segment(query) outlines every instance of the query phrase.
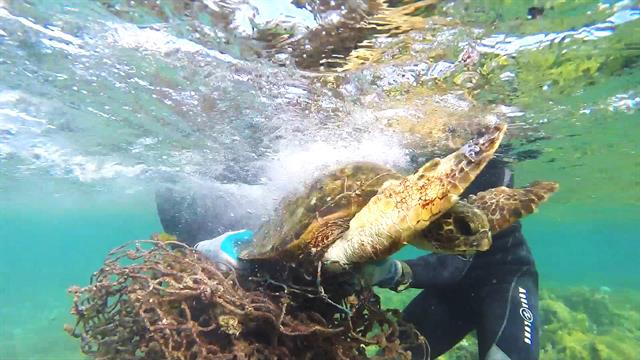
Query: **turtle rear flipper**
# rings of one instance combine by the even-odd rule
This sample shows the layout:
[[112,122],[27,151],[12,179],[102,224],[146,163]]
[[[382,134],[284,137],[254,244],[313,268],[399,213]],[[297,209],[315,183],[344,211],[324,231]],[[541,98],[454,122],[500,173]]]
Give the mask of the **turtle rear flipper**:
[[539,205],[550,197],[560,187],[557,182],[536,181],[523,188],[513,189],[505,187],[498,187],[469,196],[467,202],[485,213],[489,222],[491,234],[495,234],[511,225],[520,219],[536,211]]

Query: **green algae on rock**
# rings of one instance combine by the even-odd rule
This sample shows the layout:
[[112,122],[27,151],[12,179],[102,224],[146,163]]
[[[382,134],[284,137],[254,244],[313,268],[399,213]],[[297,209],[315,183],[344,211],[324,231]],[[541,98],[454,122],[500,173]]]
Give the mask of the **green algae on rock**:
[[[640,345],[640,292],[636,290],[611,290],[605,287],[599,289],[580,287],[577,288],[561,289],[550,288],[542,289],[540,299],[540,328],[541,360],[577,360],[590,359],[599,360],[632,359],[637,357],[637,351]],[[466,360],[477,359],[477,342],[473,333],[440,358],[448,360]],[[377,291],[380,296],[383,307],[404,308],[421,290],[414,289],[401,293],[395,293],[385,289]]]
[[640,344],[640,298],[636,291],[624,291],[618,292],[607,289],[572,288],[565,290],[554,290],[542,292],[540,303],[542,327],[541,334],[541,358],[550,360],[561,359],[565,360],[592,359],[602,360],[625,359],[631,359],[637,356],[637,351]]

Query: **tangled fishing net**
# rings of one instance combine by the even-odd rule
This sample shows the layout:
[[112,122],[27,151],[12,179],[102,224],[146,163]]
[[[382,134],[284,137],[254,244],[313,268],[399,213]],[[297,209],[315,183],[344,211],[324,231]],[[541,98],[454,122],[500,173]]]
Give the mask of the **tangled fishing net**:
[[419,356],[429,357],[425,341],[409,324],[402,321],[398,310],[381,310],[379,298],[367,287],[333,293],[321,286],[319,277],[301,285],[278,269],[279,278],[256,271],[240,271],[212,262],[197,252],[181,244],[150,241],[137,241],[117,248],[110,252],[102,267],[91,278],[90,284],[83,288],[73,287],[69,290],[74,296],[72,312],[77,318],[75,326],[67,325],[66,330],[81,341],[81,351],[95,359],[172,359],[186,360],[207,359],[354,359],[377,358],[411,359],[410,349]]

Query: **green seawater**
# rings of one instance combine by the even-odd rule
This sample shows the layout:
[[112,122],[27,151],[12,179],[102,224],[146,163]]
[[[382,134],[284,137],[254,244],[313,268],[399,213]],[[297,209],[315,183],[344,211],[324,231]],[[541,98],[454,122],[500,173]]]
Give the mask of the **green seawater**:
[[69,310],[70,297],[65,290],[72,284],[86,284],[90,274],[97,270],[109,250],[132,239],[147,239],[151,233],[160,229],[152,196],[139,194],[116,203],[107,198],[79,197],[75,194],[64,193],[57,196],[47,192],[31,193],[31,203],[20,206],[3,202],[0,224],[2,231],[2,266],[0,271],[1,295],[2,301],[0,329],[0,339],[1,359],[82,359],[78,343],[61,330],[64,323],[73,323]]
[[[359,102],[346,95],[333,103],[301,85],[303,75],[247,55],[242,41],[202,30],[196,38],[194,29],[221,29],[201,18],[201,28],[180,17],[180,1],[159,1],[166,14],[162,16],[143,6],[128,8],[125,1],[0,1],[0,360],[48,359],[85,359],[78,341],[63,331],[64,323],[71,323],[69,285],[87,285],[91,274],[99,268],[109,250],[130,240],[144,239],[161,230],[153,192],[168,174],[178,174],[232,184],[234,175],[247,174],[244,183],[260,183],[266,171],[262,165],[278,155],[295,153],[298,141],[273,143],[291,138],[322,141],[333,139],[328,119],[344,116],[345,109],[358,109]],[[485,77],[482,93],[473,95],[478,103],[517,106],[525,115],[508,119],[517,136],[508,140],[520,154],[537,154],[530,159],[519,158],[514,165],[517,186],[537,179],[558,180],[562,189],[536,213],[523,221],[525,235],[533,251],[540,275],[544,319],[542,359],[640,359],[640,237],[638,230],[640,214],[640,4],[632,1],[476,1],[451,1],[420,16],[451,15],[466,29],[480,29],[481,38],[504,33],[516,36],[571,31],[606,22],[612,15],[629,10],[630,20],[607,28],[608,36],[574,39],[519,51]],[[403,307],[416,292],[397,294],[381,291],[386,306]],[[447,359],[472,359],[474,344],[470,336]],[[178,39],[243,60],[235,65],[183,44]],[[547,9],[541,19],[526,21],[526,8],[535,5]],[[512,71],[518,84],[506,86],[498,75]],[[395,256],[406,259],[423,253],[407,247]],[[368,160],[395,161],[392,155],[366,154]],[[353,126],[344,142],[362,135],[360,127]],[[488,52],[482,56],[486,64],[501,57]],[[152,37],[153,28],[172,39]],[[264,199],[283,195],[275,191],[263,195]],[[306,138],[317,131],[318,138]]]

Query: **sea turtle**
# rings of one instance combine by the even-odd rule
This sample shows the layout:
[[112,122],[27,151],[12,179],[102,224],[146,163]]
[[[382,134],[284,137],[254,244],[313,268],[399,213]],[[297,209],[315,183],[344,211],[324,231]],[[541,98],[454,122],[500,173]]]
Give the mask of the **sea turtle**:
[[322,261],[346,266],[384,258],[409,243],[417,247],[439,252],[460,253],[487,250],[491,244],[491,234],[500,231],[520,218],[533,212],[538,205],[557,189],[557,184],[552,182],[538,182],[522,189],[494,188],[461,201],[458,197],[493,156],[506,130],[506,125],[496,125],[487,131],[485,135],[469,142],[457,151],[442,159],[433,159],[420,168],[415,174],[403,176],[389,168],[372,163],[359,162],[344,166],[314,180],[303,194],[283,202],[274,220],[266,223],[259,229],[252,243],[240,251],[240,258],[245,260],[268,259],[289,262]]

